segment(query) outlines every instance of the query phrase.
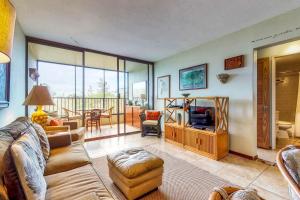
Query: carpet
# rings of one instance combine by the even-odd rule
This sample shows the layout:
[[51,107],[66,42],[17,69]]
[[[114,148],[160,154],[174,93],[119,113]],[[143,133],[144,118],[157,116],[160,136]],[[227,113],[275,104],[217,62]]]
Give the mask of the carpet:
[[[207,200],[214,187],[221,186],[229,185],[233,185],[226,181],[183,160],[174,157],[153,147],[144,147],[144,149],[160,157],[165,161],[164,165],[163,184],[156,190],[142,197],[141,199],[146,200]],[[111,193],[115,199],[126,200],[125,196],[122,193],[113,183],[110,179],[108,170],[106,156],[94,159],[93,160],[93,164],[98,174],[107,188]]]

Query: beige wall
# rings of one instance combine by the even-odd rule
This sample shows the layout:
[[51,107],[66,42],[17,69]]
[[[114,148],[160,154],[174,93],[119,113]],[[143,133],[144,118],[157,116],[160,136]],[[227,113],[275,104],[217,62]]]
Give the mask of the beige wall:
[[[229,113],[230,150],[231,150],[252,156],[257,155],[256,94],[256,62],[254,62],[256,55],[253,49],[293,38],[300,37],[299,21],[294,19],[300,19],[300,8],[234,33],[228,35],[216,40],[204,44],[192,49],[159,61],[155,65],[155,81],[158,76],[171,75],[171,97],[180,97],[183,92],[178,89],[178,70],[187,67],[204,63],[208,63],[208,89],[200,90],[184,91],[191,93],[191,96],[211,96],[215,95],[222,96],[228,96],[230,100]],[[245,55],[245,67],[238,69],[227,71],[224,70],[224,59],[229,57],[236,56],[241,54]],[[231,77],[227,84],[222,84],[217,80],[216,75],[223,72],[231,74]],[[163,101],[155,99],[155,109],[162,109],[163,105]],[[287,30],[293,30],[283,34],[279,34]]]
[[25,37],[23,32],[18,22],[16,22],[14,37],[14,41],[13,48],[11,65],[10,88],[10,103],[9,107],[4,109],[0,110],[0,127],[1,127],[9,123],[18,117],[25,114],[25,109],[22,104],[25,98]]
[[276,85],[276,110],[280,112],[279,116],[279,120],[283,121],[294,122],[295,120],[295,115],[297,103],[298,89],[299,79],[299,75],[297,74],[293,74],[295,75],[281,76],[277,76],[278,79],[279,77],[284,79],[284,82],[277,84]]

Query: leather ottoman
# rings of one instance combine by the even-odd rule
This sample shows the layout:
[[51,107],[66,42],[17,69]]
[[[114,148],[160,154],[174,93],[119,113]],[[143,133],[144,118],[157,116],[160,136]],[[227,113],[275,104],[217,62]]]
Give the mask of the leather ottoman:
[[107,156],[109,171],[109,175],[110,177],[128,199],[131,200],[135,199],[159,187],[162,183],[163,166],[164,162],[162,159],[156,156],[151,153],[140,148],[134,148],[132,149],[124,150]]

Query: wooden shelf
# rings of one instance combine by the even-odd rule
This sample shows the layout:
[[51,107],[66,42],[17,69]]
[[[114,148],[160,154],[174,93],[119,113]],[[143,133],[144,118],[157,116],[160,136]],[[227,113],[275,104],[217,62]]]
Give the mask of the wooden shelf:
[[173,107],[175,108],[169,107],[168,108],[164,108],[164,109],[171,110],[185,110],[182,108],[177,108]]
[[[228,121],[228,115],[229,97],[223,97],[215,96],[213,97],[208,97],[168,98],[164,99],[165,131],[165,141],[182,147],[188,150],[198,153],[202,155],[213,159],[218,160],[224,157],[228,154],[229,150]],[[197,129],[191,127],[187,125],[186,113],[189,111],[189,107],[192,103],[196,103],[196,100],[207,100],[212,101],[214,105],[214,109],[215,123],[214,131]],[[181,125],[176,124],[176,116],[178,111],[183,111]],[[185,106],[184,108],[174,108],[168,106],[172,105],[177,105],[178,100],[183,102]]]

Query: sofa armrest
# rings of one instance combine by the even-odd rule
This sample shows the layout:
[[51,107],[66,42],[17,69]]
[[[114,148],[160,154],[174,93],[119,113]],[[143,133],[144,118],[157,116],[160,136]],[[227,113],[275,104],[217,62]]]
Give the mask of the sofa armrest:
[[68,146],[72,144],[72,141],[70,133],[66,132],[62,132],[64,133],[60,133],[52,135],[48,135],[48,140],[50,145],[50,149],[58,148],[61,147]]
[[46,133],[51,132],[51,133],[54,132],[66,132],[70,130],[70,127],[68,126],[46,126],[44,127],[43,127],[46,132]]
[[78,128],[78,123],[75,121],[67,121],[63,122],[64,127],[65,126],[69,126],[70,128],[70,130],[74,130]]

